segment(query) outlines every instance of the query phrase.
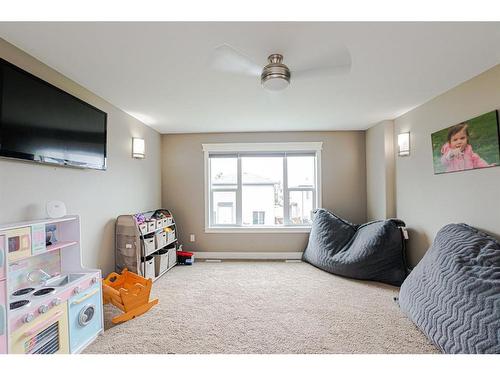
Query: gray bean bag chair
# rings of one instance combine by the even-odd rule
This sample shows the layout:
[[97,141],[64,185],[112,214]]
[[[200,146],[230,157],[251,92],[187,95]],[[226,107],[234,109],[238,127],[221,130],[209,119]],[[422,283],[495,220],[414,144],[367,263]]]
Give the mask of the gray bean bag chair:
[[400,288],[399,303],[402,310],[426,335],[433,343],[445,353],[500,353],[500,243],[490,236],[464,224],[448,224],[439,231],[431,247]]
[[371,222],[361,225],[355,225],[344,220],[324,209],[317,209],[315,213],[308,244],[303,254],[303,260],[325,271],[339,275],[359,279],[377,281],[393,285],[400,286],[407,274],[404,258],[404,240],[399,226],[405,226],[402,221],[395,219]]

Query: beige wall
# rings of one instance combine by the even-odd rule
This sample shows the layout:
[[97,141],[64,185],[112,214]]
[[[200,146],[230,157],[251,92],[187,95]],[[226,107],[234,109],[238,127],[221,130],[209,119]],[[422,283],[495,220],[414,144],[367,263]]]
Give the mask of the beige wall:
[[[347,132],[293,132],[273,133],[175,134],[162,136],[162,198],[163,206],[172,210],[178,225],[181,243],[185,244],[186,249],[198,251],[225,252],[296,252],[304,250],[309,235],[304,233],[270,234],[228,234],[204,233],[204,162],[202,148],[202,143],[255,142],[323,141],[322,162],[322,192],[323,206],[345,218],[356,223],[365,222],[366,216],[365,136],[363,131]],[[190,243],[188,237],[191,233],[196,235],[196,243]]]
[[394,195],[395,187],[395,168],[394,145],[394,121],[387,120],[380,123],[366,131],[366,151],[367,207],[367,218],[369,221],[374,220],[378,220],[395,217],[395,199]]
[[[161,202],[160,179],[160,135],[156,132],[87,90],[6,42],[0,38],[0,57],[18,66],[76,96],[108,113],[108,167],[107,171],[84,170],[43,165],[0,158],[0,223],[46,218],[45,203],[50,200],[61,200],[65,202],[69,213],[81,215],[83,261],[86,266],[102,268],[106,273],[114,269],[114,220],[117,215],[136,212],[159,207]],[[145,138],[147,156],[145,160],[131,159],[131,136]]]
[[409,157],[398,157],[396,163],[397,216],[406,221],[410,229],[409,259],[414,264],[422,257],[440,228],[445,224],[463,222],[500,237],[500,167],[436,175],[433,172],[431,133],[498,108],[500,108],[500,64],[488,71],[464,83],[402,116],[395,120],[395,134],[409,131],[411,140],[411,153]]

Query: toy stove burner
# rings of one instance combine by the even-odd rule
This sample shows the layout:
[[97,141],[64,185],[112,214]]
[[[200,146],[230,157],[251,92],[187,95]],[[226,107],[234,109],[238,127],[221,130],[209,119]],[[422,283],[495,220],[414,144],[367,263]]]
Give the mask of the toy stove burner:
[[33,293],[34,296],[41,296],[53,293],[55,292],[55,289],[53,288],[42,288]]
[[17,290],[12,293],[12,296],[19,296],[31,293],[32,292],[36,289],[34,288],[25,288]]
[[18,309],[22,307],[30,304],[30,301],[28,300],[21,300],[17,301],[10,303],[10,310],[13,310]]

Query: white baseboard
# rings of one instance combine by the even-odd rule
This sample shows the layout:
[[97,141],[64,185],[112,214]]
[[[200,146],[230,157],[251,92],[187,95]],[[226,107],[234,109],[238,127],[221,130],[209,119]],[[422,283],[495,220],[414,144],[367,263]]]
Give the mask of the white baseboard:
[[285,260],[289,259],[300,260],[302,257],[303,252],[194,252],[195,259],[221,259],[248,260]]

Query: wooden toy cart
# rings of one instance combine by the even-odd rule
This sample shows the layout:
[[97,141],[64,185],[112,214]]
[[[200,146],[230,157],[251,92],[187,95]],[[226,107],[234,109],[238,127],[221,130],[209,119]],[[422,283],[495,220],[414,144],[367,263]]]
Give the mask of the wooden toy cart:
[[125,269],[120,274],[113,272],[104,279],[102,284],[103,292],[103,300],[104,304],[111,303],[124,312],[124,313],[113,318],[112,321],[115,324],[127,321],[143,314],[149,310],[158,303],[158,298],[149,302],[149,299],[153,280],[144,278]]

